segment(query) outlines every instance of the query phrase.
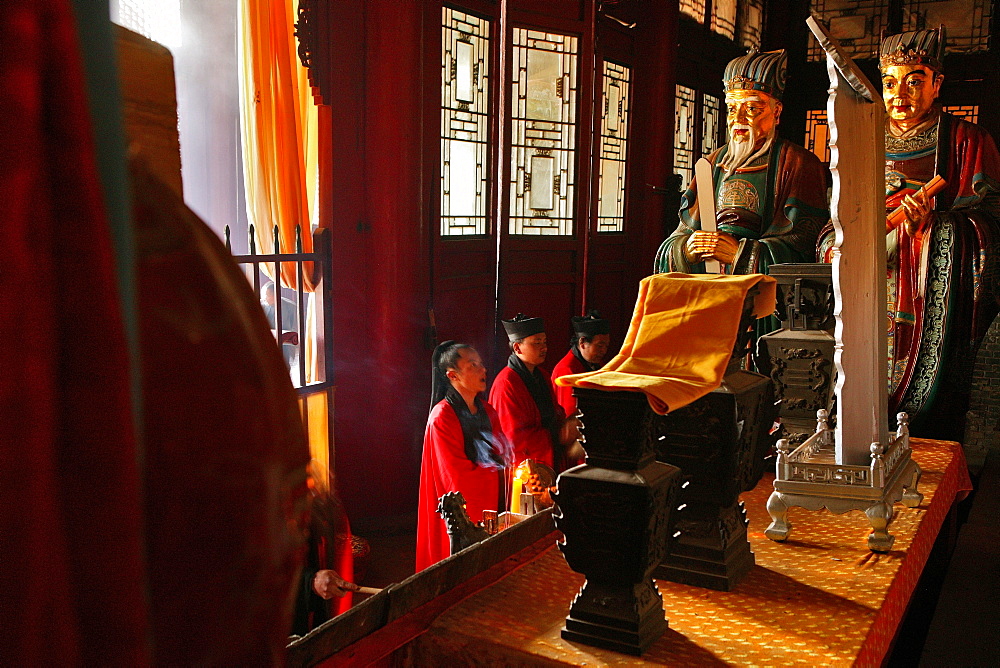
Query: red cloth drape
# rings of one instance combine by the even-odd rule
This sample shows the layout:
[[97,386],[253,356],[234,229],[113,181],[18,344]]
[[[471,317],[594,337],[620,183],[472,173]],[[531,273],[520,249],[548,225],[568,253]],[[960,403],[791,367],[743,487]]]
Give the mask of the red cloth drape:
[[0,653],[8,665],[143,665],[149,662],[141,538],[142,508],[128,381],[128,360],[118,297],[110,235],[96,171],[87,103],[72,12],[66,0],[0,2],[0,175],[1,247],[0,291],[0,423],[4,438],[0,453]]

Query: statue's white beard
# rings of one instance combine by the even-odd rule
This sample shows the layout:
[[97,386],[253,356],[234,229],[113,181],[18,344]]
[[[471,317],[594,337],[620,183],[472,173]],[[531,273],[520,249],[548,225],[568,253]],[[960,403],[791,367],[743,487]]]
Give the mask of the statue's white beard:
[[[730,137],[727,154],[719,164],[728,178],[734,171],[745,166],[771,150],[776,133],[776,126],[772,126],[765,141],[759,149],[754,149],[759,138],[756,130],[753,126],[744,124],[734,124],[730,129]],[[736,141],[733,137],[733,131],[738,129],[745,129],[749,131],[749,138],[745,141]]]

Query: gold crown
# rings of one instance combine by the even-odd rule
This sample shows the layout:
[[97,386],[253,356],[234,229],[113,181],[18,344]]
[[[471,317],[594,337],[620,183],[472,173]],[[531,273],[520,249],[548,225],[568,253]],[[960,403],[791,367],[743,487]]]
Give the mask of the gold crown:
[[892,66],[907,65],[917,65],[926,64],[937,70],[941,70],[941,63],[924,49],[919,50],[914,48],[904,49],[903,45],[899,45],[895,50],[880,57],[880,67],[884,68]]

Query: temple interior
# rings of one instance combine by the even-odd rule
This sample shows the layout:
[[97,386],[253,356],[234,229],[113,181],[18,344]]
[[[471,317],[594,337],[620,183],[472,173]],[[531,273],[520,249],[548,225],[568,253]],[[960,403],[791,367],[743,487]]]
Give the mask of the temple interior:
[[[686,248],[660,249],[692,217],[696,163],[730,145],[732,89],[778,98],[773,146],[797,145],[822,176],[811,187],[819,209],[788,195],[781,224],[814,225],[806,253],[776,250],[758,229],[725,265],[748,259],[750,275],[783,263],[817,263],[820,226],[858,202],[874,200],[881,248],[883,156],[874,154],[872,196],[839,190],[835,167],[866,146],[852,122],[831,122],[837,68],[805,20],[816,17],[879,96],[884,94],[886,36],[947,26],[939,56],[911,56],[944,75],[933,111],[975,126],[976,137],[1000,137],[998,5],[990,0],[163,0],[9,1],[0,8],[0,69],[7,101],[3,197],[11,217],[0,274],[5,341],[3,494],[4,582],[13,593],[1,619],[17,632],[0,642],[0,664],[609,665],[637,659],[558,635],[584,574],[552,547],[568,519],[545,512],[418,573],[418,509],[435,346],[450,339],[473,345],[486,368],[487,388],[508,364],[509,322],[519,313],[544,318],[549,351],[538,366],[548,374],[579,334],[572,318],[597,310],[610,331],[609,360],[637,324],[639,282],[657,272],[704,273]],[[889,287],[898,322],[916,331],[911,359],[902,332],[889,339],[892,384],[853,398],[874,408],[884,434],[907,409],[925,500],[887,506],[896,548],[871,543],[864,515],[792,508],[793,537],[765,535],[775,468],[787,455],[772,436],[751,483],[733,492],[754,570],[717,586],[659,585],[670,629],[635,631],[650,665],[998,665],[1000,594],[1000,317],[1000,220],[976,208],[1000,201],[1000,175],[985,167],[945,174],[940,151],[932,167],[957,188],[944,239],[970,253],[934,274],[940,234],[898,232],[914,262],[912,286],[901,270]],[[302,530],[306,488],[324,497],[337,532],[319,558],[368,592],[334,599],[331,620],[284,649],[302,546],[284,535]],[[741,625],[792,598],[810,624],[769,633]],[[744,55],[780,51],[780,74],[735,74],[726,68]],[[781,216],[782,174],[760,187],[763,211]],[[780,371],[743,354],[743,372],[777,380]],[[215,559],[248,584],[228,599]],[[835,622],[856,614],[867,625],[855,643]],[[698,621],[670,608],[670,597],[705,613],[704,643]],[[185,588],[219,592],[200,613],[196,597],[171,595]],[[757,208],[756,190],[728,191],[736,207]],[[871,348],[886,360],[881,304]],[[871,577],[871,599],[836,585]],[[927,382],[925,357],[955,364]],[[973,160],[969,143],[950,146],[948,160]],[[940,334],[963,318],[974,322],[961,336]],[[836,288],[838,308],[865,300]],[[798,577],[810,558],[829,574]],[[157,586],[155,563],[175,569]],[[524,596],[515,609],[489,601]],[[833,360],[832,297],[827,330]],[[241,555],[226,551],[248,535]]]

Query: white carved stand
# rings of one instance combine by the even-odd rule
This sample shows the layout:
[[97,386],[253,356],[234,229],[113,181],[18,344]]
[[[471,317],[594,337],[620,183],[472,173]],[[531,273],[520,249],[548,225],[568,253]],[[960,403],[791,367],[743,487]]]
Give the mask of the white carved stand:
[[890,435],[887,424],[887,343],[884,324],[886,309],[884,202],[881,196],[884,173],[884,114],[880,93],[812,16],[806,22],[826,52],[831,85],[828,105],[833,183],[832,215],[836,236],[833,258],[836,328],[835,364],[837,369],[838,427],[828,428],[826,410],[819,410],[817,432],[791,453],[786,440],[779,441],[774,490],[766,505],[772,521],[764,533],[770,540],[785,541],[791,529],[786,513],[789,506],[817,510],[825,507],[837,514],[863,509],[873,529],[868,539],[869,549],[881,553],[890,550],[895,538],[887,530],[893,516],[893,504],[899,501],[910,507],[918,506],[923,496],[916,490],[921,471],[911,457],[906,413],[898,414],[898,431]]

